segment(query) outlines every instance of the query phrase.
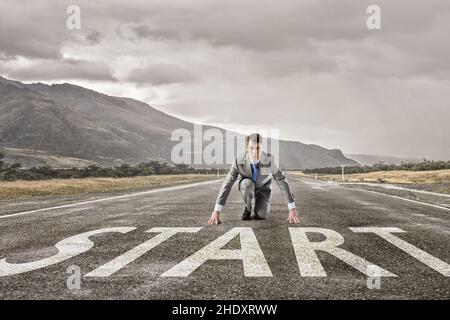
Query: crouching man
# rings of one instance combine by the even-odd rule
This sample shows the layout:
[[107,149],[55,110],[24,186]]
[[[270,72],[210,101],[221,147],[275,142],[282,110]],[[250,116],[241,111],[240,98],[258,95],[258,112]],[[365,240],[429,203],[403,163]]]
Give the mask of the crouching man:
[[220,213],[224,206],[227,198],[235,181],[238,180],[238,187],[242,194],[244,205],[244,211],[242,215],[242,220],[250,220],[252,211],[252,200],[254,197],[254,215],[255,219],[264,219],[268,217],[270,210],[271,188],[272,176],[278,185],[289,209],[289,215],[287,221],[290,223],[300,223],[295,204],[294,198],[286,178],[275,162],[273,154],[265,153],[262,149],[262,136],[256,133],[249,135],[246,139],[246,151],[241,155],[235,158],[230,170],[223,183],[216,201],[214,210],[208,222],[211,225],[220,223]]

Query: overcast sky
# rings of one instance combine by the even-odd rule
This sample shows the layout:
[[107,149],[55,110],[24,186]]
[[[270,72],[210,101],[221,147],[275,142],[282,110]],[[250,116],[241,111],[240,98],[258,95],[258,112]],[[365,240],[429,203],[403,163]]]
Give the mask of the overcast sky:
[[[446,0],[369,0],[216,1],[212,0],[70,1],[32,1],[0,0],[0,75],[20,81],[53,83],[70,82],[112,95],[132,97],[146,102],[158,109],[186,120],[206,123],[244,132],[251,128],[280,129],[280,138],[317,144],[327,148],[339,148],[345,153],[357,153],[450,159],[450,1]],[[71,30],[66,27],[67,6],[76,3],[81,9],[81,30]],[[366,27],[367,7],[376,3],[381,9],[381,30],[370,30]]]

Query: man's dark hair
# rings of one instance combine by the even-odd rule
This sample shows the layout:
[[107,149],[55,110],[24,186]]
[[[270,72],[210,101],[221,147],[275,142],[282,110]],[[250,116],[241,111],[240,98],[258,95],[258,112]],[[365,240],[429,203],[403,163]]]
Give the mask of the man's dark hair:
[[252,134],[248,136],[247,137],[246,142],[247,146],[250,140],[251,141],[257,144],[258,144],[262,143],[263,139],[261,135],[257,133],[254,133]]

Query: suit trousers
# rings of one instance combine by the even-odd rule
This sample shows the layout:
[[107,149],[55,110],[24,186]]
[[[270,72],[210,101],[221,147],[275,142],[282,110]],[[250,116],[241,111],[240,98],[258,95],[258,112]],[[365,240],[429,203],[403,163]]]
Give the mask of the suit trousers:
[[270,210],[271,188],[265,186],[261,188],[256,188],[255,184],[252,179],[247,178],[243,178],[240,182],[240,190],[247,210],[251,213],[252,207],[252,199],[255,198],[255,203],[254,210],[256,218],[264,219],[268,217]]

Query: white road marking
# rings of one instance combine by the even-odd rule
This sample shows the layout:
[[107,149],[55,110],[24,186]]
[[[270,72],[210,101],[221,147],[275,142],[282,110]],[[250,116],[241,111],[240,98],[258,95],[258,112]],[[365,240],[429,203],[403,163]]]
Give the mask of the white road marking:
[[0,219],[2,219],[24,215],[28,214],[59,209],[68,208],[81,205],[100,202],[130,197],[160,192],[177,190],[203,185],[210,184],[222,181],[222,179],[217,179],[215,180],[207,181],[195,183],[187,184],[176,186],[162,188],[128,194],[98,199],[75,203],[64,205],[33,210],[0,216]]
[[117,257],[109,262],[94,270],[85,275],[84,277],[108,277],[122,268],[135,260],[153,248],[157,246],[174,235],[181,232],[195,233],[202,229],[202,227],[169,227],[165,228],[153,228],[145,232],[154,233],[161,233],[143,243],[137,246],[125,253]]
[[27,201],[27,202],[11,203],[6,205],[9,206],[17,206],[27,204],[42,203],[40,204],[44,203],[48,203],[50,201]]
[[379,187],[387,189],[400,190],[408,191],[425,194],[440,196],[445,197],[449,197],[450,199],[450,195],[441,193],[434,192],[423,190],[414,189],[402,187],[390,184],[380,184],[374,183],[354,182],[340,182],[340,184],[344,185],[348,184],[349,185],[365,185]]
[[360,233],[374,233],[382,238],[410,255],[446,277],[450,277],[450,265],[443,261],[422,250],[407,242],[393,235],[392,233],[397,233],[406,232],[401,229],[389,227],[356,227],[350,228],[353,232]]
[[[341,234],[329,229],[310,227],[288,227],[297,260],[301,276],[310,277],[327,277],[326,273],[315,251],[323,251],[331,254],[367,276],[373,276],[371,270],[377,269],[377,275],[381,277],[396,277],[396,275],[371,263],[364,259],[346,250],[338,247],[344,243],[344,239]],[[310,242],[306,234],[307,232],[320,233],[326,237],[325,241],[316,242]]]
[[[273,277],[270,269],[251,227],[238,227],[230,230],[161,275],[163,277],[186,277],[208,260],[242,260],[245,277]],[[335,231],[328,229],[313,227],[288,227],[301,276],[308,277],[326,277],[326,274],[316,252],[321,251],[329,253],[369,277],[397,277],[396,275],[340,247],[344,242],[343,236]],[[61,262],[81,254],[92,248],[94,244],[89,238],[95,235],[112,232],[116,232],[124,234],[137,229],[133,227],[110,227],[86,232],[66,238],[58,242],[55,246],[58,252],[50,257],[35,261],[19,263],[8,263],[6,258],[0,259],[0,277],[19,274],[47,267]],[[180,232],[195,233],[202,229],[202,227],[156,227],[145,231],[150,233],[155,232],[160,234],[150,239],[85,275],[85,277],[108,277],[174,235]],[[374,233],[395,246],[446,277],[450,277],[450,265],[392,234],[405,231],[395,227],[351,227],[350,230],[356,233]],[[224,249],[222,248],[239,234],[242,249]],[[310,242],[306,233],[319,233],[325,236],[325,240]]]
[[[360,188],[353,188],[360,190],[373,193],[391,197],[394,198],[419,204],[436,208],[441,209],[448,211],[450,211],[450,208],[444,206],[436,205],[424,202],[414,200],[398,196],[388,194],[371,190],[368,190]],[[410,191],[418,192],[426,194],[435,194],[437,195],[446,197],[450,197],[450,195],[440,194],[421,190],[409,189],[399,187],[391,188],[393,189],[404,189]],[[328,183],[332,183],[338,185],[345,185],[346,183],[336,183],[328,181],[326,182]],[[302,178],[298,177],[295,179],[302,182],[305,182]],[[357,184],[359,183],[353,183],[353,185]],[[352,183],[347,183],[350,184]],[[367,184],[369,183],[364,183]]]
[[58,253],[50,257],[36,261],[24,263],[10,263],[6,262],[6,258],[0,260],[0,276],[7,276],[31,271],[43,268],[63,261],[76,256],[87,251],[93,247],[94,243],[89,238],[90,236],[112,232],[127,233],[137,228],[134,227],[114,227],[110,228],[107,228],[95,230],[79,234],[59,241],[55,246],[58,249]]
[[397,196],[384,193],[371,190],[367,190],[359,188],[354,188],[356,189],[367,192],[369,192],[386,196],[411,202],[419,204],[436,208],[441,209],[448,211],[450,211],[450,208],[445,207],[424,202],[414,200]]
[[[161,275],[163,277],[187,277],[205,262],[211,259],[219,260],[226,259],[235,259],[243,261],[244,275],[247,277],[273,277],[270,269],[253,231],[251,227],[238,227],[232,229],[184,260]],[[240,235],[241,249],[220,249],[232,240],[236,235]]]

